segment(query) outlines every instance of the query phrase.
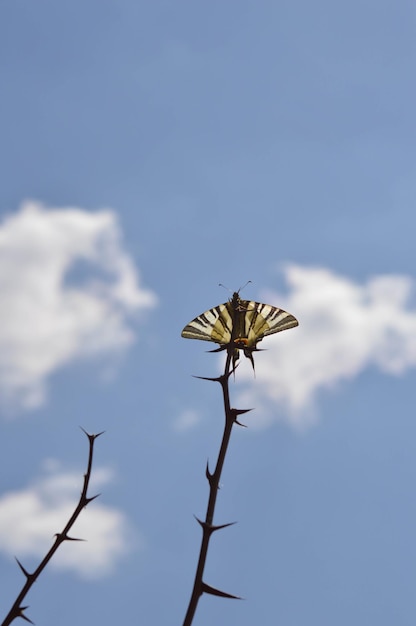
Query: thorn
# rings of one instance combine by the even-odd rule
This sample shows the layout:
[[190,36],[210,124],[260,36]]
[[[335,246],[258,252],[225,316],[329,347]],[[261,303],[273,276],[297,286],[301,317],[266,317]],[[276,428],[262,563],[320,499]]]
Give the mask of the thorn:
[[211,381],[216,382],[220,382],[221,384],[223,376],[217,377],[207,377],[197,376],[193,375],[193,377],[198,379]]
[[204,528],[205,522],[204,522],[201,520],[195,515],[194,516],[194,517],[199,524],[200,524],[202,528]]
[[71,537],[66,534],[61,533],[57,533],[53,536],[55,537],[62,542],[67,540],[68,541],[87,541],[87,540],[79,538],[75,538]]
[[83,506],[86,506],[92,501],[99,497],[101,495],[100,493],[92,497],[86,497],[85,500],[85,505]]
[[235,599],[242,599],[241,597],[226,593],[213,587],[206,584],[206,583],[202,582],[202,593],[205,593],[204,592],[209,594],[226,598]]
[[236,359],[233,357],[232,367],[228,373],[228,378],[232,375],[233,375],[235,381],[235,374],[236,370],[239,365],[239,363],[236,363]]
[[253,410],[253,408],[247,409],[239,409],[231,408],[231,410],[235,416],[247,413]]
[[24,567],[19,560],[18,560],[16,556],[15,559],[18,565],[23,573],[26,577],[28,579],[32,576]]
[[201,520],[196,516],[194,515],[195,518],[203,529],[211,534],[214,532],[233,525],[237,523],[237,522],[226,523],[221,525],[211,525],[206,522]]
[[208,353],[216,353],[224,350],[227,349],[227,345],[223,345],[216,349],[210,350],[205,351]]
[[212,526],[212,532],[214,532],[236,524],[238,522],[229,522],[231,523],[227,523],[220,525]]
[[90,441],[91,442],[92,442],[104,433],[106,431],[101,431],[100,433],[94,434],[90,434],[81,426],[79,426],[80,428],[88,438]]
[[235,375],[236,368],[238,367],[239,363],[237,363],[238,358],[239,360],[239,355],[238,350],[237,352],[232,358],[232,373]]
[[218,377],[214,379],[207,379],[210,380],[214,380],[220,383],[223,389],[225,388],[231,375],[235,375],[235,371],[237,366],[233,368],[229,371],[224,373]]
[[209,461],[207,460],[206,468],[206,472],[205,473],[208,480],[211,485],[211,480],[213,479],[214,475],[209,470]]
[[255,377],[255,368],[253,356],[253,352],[256,351],[256,352],[260,351],[264,351],[267,349],[260,349],[256,347],[252,347],[254,348],[247,348],[243,349],[245,357],[249,359],[251,363],[253,368],[254,375]]
[[[237,363],[237,359],[234,359],[233,357],[233,362],[232,367],[230,371],[229,375],[235,371],[240,364],[240,362]],[[237,354],[239,354],[238,352],[237,350]]]
[[242,427],[247,427],[246,425],[238,421],[237,416],[251,411],[252,409],[245,409],[247,410],[237,409],[231,408],[230,412],[234,422],[238,425]]
[[65,540],[72,541],[81,541],[83,542],[87,540],[80,538],[74,538],[67,535],[65,536]]
[[245,356],[249,359],[252,365],[253,371],[255,376],[255,366],[253,356],[251,352],[245,352]]
[[32,624],[34,624],[34,622],[24,615],[24,611],[29,607],[27,606],[23,607],[19,607],[17,614],[17,616]]

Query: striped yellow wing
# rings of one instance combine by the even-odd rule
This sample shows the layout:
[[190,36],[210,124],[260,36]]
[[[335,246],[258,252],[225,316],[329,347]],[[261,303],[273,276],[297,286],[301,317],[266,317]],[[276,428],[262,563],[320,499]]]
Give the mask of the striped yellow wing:
[[219,305],[211,309],[206,311],[188,323],[182,331],[181,336],[185,338],[196,339],[207,341],[212,341],[222,345],[226,345],[230,343],[232,335],[233,319],[230,309],[230,302]]

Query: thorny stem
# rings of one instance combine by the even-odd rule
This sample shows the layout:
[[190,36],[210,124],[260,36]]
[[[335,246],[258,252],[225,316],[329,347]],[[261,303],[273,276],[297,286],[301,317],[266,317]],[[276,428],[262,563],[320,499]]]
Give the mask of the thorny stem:
[[209,483],[209,496],[206,514],[205,518],[205,522],[200,522],[203,531],[199,556],[194,582],[193,589],[183,626],[191,626],[200,596],[205,591],[226,597],[236,597],[211,588],[204,584],[203,577],[210,537],[218,527],[213,526],[213,521],[217,496],[219,488],[220,480],[233,425],[236,420],[236,413],[230,407],[229,390],[228,381],[230,374],[231,361],[234,349],[227,350],[227,356],[224,373],[218,380],[221,384],[223,392],[224,407],[225,413],[225,422],[222,440],[214,472],[210,474],[207,466],[207,476]]
[[91,501],[99,496],[87,497],[87,492],[90,480],[92,467],[94,446],[95,440],[103,433],[93,434],[89,434],[82,428],[89,441],[89,453],[86,473],[84,475],[84,482],[79,501],[72,515],[61,533],[56,534],[54,543],[46,555],[36,569],[31,574],[26,570],[16,558],[19,566],[26,578],[26,581],[17,597],[8,614],[0,626],[9,626],[18,616],[28,622],[33,623],[23,612],[29,607],[22,607],[23,601],[33,584],[38,578],[61,544],[65,541],[82,541],[82,539],[77,539],[67,536],[70,530],[81,512]]

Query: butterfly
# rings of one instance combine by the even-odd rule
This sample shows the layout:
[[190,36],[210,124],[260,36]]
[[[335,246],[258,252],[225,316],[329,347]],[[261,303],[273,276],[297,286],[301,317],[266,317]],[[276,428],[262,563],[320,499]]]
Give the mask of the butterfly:
[[230,345],[234,349],[233,356],[233,367],[239,356],[239,349],[243,350],[244,354],[251,362],[254,370],[254,363],[252,352],[257,350],[257,343],[262,340],[265,336],[298,326],[298,321],[293,315],[279,308],[266,304],[241,299],[238,292],[234,292],[232,298],[227,302],[206,311],[187,324],[182,331],[181,336],[185,338],[211,341],[220,344],[220,348],[214,351],[226,350]]

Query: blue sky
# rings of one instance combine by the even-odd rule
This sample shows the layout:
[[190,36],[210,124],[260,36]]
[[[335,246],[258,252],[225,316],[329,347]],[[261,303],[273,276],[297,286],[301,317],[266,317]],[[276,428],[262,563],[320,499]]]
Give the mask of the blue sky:
[[0,318],[0,532],[1,612],[5,615],[23,580],[12,556],[16,555],[29,570],[40,560],[79,494],[88,448],[79,425],[92,432],[106,431],[96,444],[95,488],[103,494],[81,517],[76,531],[89,542],[64,547],[28,596],[29,616],[38,624],[138,622],[148,624],[182,624],[191,589],[201,533],[192,515],[204,516],[208,491],[204,474],[206,459],[215,460],[223,424],[220,389],[191,377],[216,375],[224,357],[205,353],[209,344],[180,339],[181,330],[193,317],[230,297],[219,282],[234,290],[250,280],[241,296],[283,307],[299,318],[300,328],[264,340],[256,360],[256,379],[244,358],[231,389],[233,405],[256,408],[233,435],[218,500],[216,522],[239,521],[213,538],[206,570],[206,582],[246,598],[240,603],[203,596],[193,624],[377,625],[414,625],[416,614],[414,595],[416,548],[414,379],[416,362],[415,254],[415,108],[416,10],[412,2],[231,2],[225,3],[105,1],[70,2],[7,0],[0,3],[0,295],[2,303]]

